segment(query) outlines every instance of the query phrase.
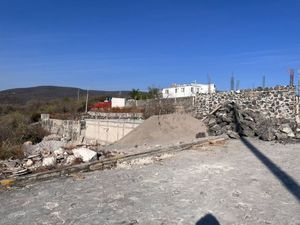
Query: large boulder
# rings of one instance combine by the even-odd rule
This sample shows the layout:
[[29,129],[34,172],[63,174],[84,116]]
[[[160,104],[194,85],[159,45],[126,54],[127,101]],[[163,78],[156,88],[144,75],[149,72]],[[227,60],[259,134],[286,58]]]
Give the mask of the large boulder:
[[82,148],[74,149],[72,151],[73,153],[76,158],[80,158],[84,161],[82,162],[88,162],[92,161],[97,160],[97,152],[91,150],[87,148],[81,147]]

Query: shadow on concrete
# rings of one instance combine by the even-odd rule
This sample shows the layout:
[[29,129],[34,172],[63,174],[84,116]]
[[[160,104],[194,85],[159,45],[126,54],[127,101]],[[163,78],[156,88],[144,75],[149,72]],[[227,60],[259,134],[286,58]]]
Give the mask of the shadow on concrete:
[[298,183],[290,176],[274,163],[245,138],[246,137],[241,137],[241,140],[244,144],[269,170],[281,183],[288,191],[295,196],[300,203],[300,187]]
[[208,214],[206,215],[199,220],[196,224],[197,225],[220,225],[220,224],[216,218],[211,214]]
[[300,187],[298,183],[290,176],[278,166],[267,157],[257,148],[249,141],[243,136],[243,134],[239,116],[236,105],[234,105],[235,124],[236,128],[236,132],[239,133],[241,140],[246,147],[266,166],[269,170],[281,183],[300,203]]

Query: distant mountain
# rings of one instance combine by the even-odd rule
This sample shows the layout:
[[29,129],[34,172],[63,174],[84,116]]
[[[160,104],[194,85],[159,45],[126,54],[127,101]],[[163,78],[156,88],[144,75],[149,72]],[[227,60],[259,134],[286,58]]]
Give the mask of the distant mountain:
[[[86,96],[86,90],[70,87],[46,86],[36,86],[38,87],[21,88],[11,89],[0,91],[0,104],[24,104],[31,100],[42,100],[42,101],[59,99],[66,98],[71,98],[76,99],[78,95],[78,89],[79,91],[80,97]],[[89,96],[92,97],[101,96],[124,97],[128,97],[129,91],[111,91],[93,90],[89,90]]]

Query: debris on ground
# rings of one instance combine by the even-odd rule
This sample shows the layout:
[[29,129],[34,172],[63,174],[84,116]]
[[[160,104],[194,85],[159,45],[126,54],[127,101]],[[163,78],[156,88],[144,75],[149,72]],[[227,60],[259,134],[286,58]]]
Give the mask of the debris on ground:
[[9,178],[26,175],[26,174],[39,172],[67,166],[74,165],[82,163],[112,157],[116,153],[102,149],[99,149],[99,146],[87,146],[77,145],[73,143],[67,142],[61,138],[59,140],[58,135],[49,135],[44,138],[40,143],[33,145],[32,142],[25,142],[22,146],[22,150],[24,151],[25,159],[15,159],[11,158],[6,160],[0,161],[0,179],[4,179]]

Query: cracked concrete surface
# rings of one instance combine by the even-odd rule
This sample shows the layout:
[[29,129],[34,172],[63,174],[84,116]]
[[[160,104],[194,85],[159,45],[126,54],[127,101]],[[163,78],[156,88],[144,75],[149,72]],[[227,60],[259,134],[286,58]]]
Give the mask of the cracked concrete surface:
[[[281,183],[249,150],[240,140],[231,140],[224,146],[220,146],[203,150],[199,149],[183,151],[163,160],[146,165],[134,165],[129,168],[121,168],[84,174],[85,179],[63,178],[36,183],[29,186],[0,193],[0,224],[75,224],[130,225],[138,224],[161,225],[179,224],[183,225],[196,224],[199,219],[209,213],[215,216],[220,224],[288,224],[293,225],[300,224],[300,201],[285,188]],[[285,145],[263,142],[249,138],[251,143],[297,182],[300,183],[300,144]]]

